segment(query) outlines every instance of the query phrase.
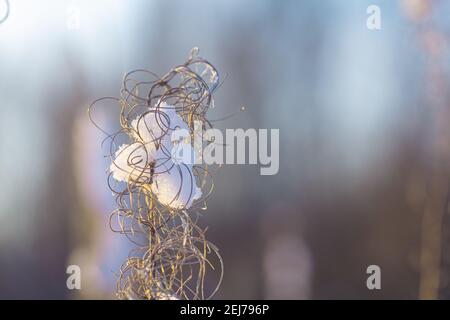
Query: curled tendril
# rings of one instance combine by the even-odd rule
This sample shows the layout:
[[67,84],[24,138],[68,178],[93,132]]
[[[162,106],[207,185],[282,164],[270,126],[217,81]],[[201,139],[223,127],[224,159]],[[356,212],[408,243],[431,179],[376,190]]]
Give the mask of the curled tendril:
[[5,13],[1,16],[0,17],[0,24],[1,24],[5,21],[6,21],[9,16],[10,11],[10,7],[9,0],[3,0],[5,5]]
[[[122,265],[118,278],[117,287],[117,297],[124,299],[210,299],[217,291],[223,278],[223,263],[218,248],[205,238],[206,229],[200,228],[197,223],[200,211],[206,209],[206,200],[213,191],[214,185],[210,169],[205,165],[193,165],[191,177],[181,175],[180,190],[184,179],[190,178],[198,182],[204,196],[195,200],[190,208],[164,205],[159,201],[152,189],[155,177],[174,168],[151,161],[148,154],[140,155],[140,162],[132,151],[127,160],[128,164],[133,164],[133,172],[129,173],[125,186],[115,181],[109,173],[108,184],[114,196],[117,207],[110,215],[110,226],[113,231],[123,234],[137,246]],[[198,49],[194,48],[186,62],[170,70],[166,75],[159,77],[153,72],[141,69],[125,73],[119,98],[105,97],[94,101],[89,107],[88,111],[90,119],[97,128],[107,135],[102,144],[109,142],[109,156],[114,166],[118,137],[124,137],[137,146],[146,145],[150,141],[142,141],[141,132],[131,123],[137,119],[138,127],[141,120],[145,125],[145,116],[152,112],[160,128],[160,135],[154,136],[151,142],[161,149],[163,155],[170,157],[170,150],[165,150],[162,141],[169,130],[167,115],[169,106],[187,125],[192,138],[194,134],[194,121],[199,121],[204,129],[213,127],[206,117],[207,110],[214,105],[212,95],[219,85],[219,76],[215,67],[206,60],[198,56]],[[120,130],[112,134],[105,131],[93,120],[92,111],[97,104],[106,101],[120,106],[119,116]],[[205,275],[209,268],[219,271],[217,286],[206,290],[205,285]],[[182,170],[182,165],[175,170]]]

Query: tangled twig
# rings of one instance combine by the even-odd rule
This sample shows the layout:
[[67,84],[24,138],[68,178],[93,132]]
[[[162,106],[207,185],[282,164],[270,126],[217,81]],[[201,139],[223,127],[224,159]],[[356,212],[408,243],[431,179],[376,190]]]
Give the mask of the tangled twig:
[[[120,269],[117,286],[118,297],[125,299],[208,299],[216,293],[223,276],[223,263],[216,246],[205,239],[205,230],[196,225],[199,211],[206,208],[206,200],[213,190],[213,179],[206,165],[178,163],[172,160],[170,147],[177,143],[171,136],[176,129],[183,128],[188,130],[190,138],[194,138],[194,120],[202,124],[203,129],[212,128],[211,122],[207,120],[206,113],[213,104],[212,94],[219,85],[218,71],[208,61],[197,56],[198,49],[194,48],[186,62],[174,68],[161,78],[149,71],[140,69],[129,72],[124,76],[120,98],[106,97],[94,101],[89,108],[89,116],[94,125],[107,135],[105,141],[109,142],[109,155],[112,162],[108,179],[108,184],[115,197],[117,208],[110,216],[111,230],[126,235],[136,246]],[[92,108],[101,101],[113,101],[120,106],[120,130],[110,135],[94,121],[91,114]],[[219,264],[219,283],[205,295],[205,275],[208,268],[216,269],[213,264]],[[117,147],[117,140],[126,139],[128,143]]]

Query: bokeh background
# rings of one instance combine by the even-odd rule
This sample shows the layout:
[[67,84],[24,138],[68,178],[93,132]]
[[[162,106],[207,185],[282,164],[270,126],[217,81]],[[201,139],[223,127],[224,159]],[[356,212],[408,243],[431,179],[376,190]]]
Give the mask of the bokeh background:
[[[225,277],[216,299],[386,299],[449,298],[449,223],[448,205],[450,137],[449,57],[450,1],[407,0],[403,1],[328,0],[316,1],[235,0],[145,1],[10,0],[10,14],[0,27],[0,298],[78,299],[95,298],[114,299],[116,274],[132,246],[126,238],[109,230],[108,218],[114,202],[106,183],[108,162],[100,146],[103,136],[87,118],[87,105],[102,96],[118,96],[124,72],[141,67],[162,74],[185,60],[193,46],[219,69],[225,81],[216,95],[216,107],[210,111],[210,118],[233,117],[216,123],[217,128],[280,128],[280,170],[276,176],[261,176],[257,165],[225,165],[215,174],[215,190],[201,223],[209,226],[207,237],[220,248],[225,264]],[[66,288],[66,267],[72,263],[82,267],[82,290],[71,291]],[[381,268],[382,290],[368,290],[366,268],[373,263]],[[381,30],[367,29],[367,6],[374,4],[381,8]],[[113,127],[117,117],[117,108],[97,115]],[[0,17],[5,11],[6,1],[0,0]]]

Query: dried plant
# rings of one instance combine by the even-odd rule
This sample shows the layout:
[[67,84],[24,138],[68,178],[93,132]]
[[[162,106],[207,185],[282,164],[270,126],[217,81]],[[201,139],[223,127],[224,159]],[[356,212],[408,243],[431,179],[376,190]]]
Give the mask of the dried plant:
[[[170,149],[178,143],[186,142],[173,140],[173,132],[180,128],[188,130],[193,142],[194,121],[200,122],[205,130],[212,127],[206,116],[208,110],[213,104],[212,95],[219,85],[219,75],[214,66],[198,56],[198,48],[193,48],[187,62],[173,68],[165,75],[160,77],[148,70],[134,70],[125,74],[119,98],[106,97],[94,101],[89,108],[89,115],[94,125],[107,135],[111,164],[108,184],[115,197],[117,208],[110,216],[111,230],[126,235],[136,246],[122,266],[118,277],[117,290],[118,297],[124,299],[209,299],[217,291],[223,276],[223,264],[217,248],[205,238],[205,230],[196,224],[201,211],[206,209],[206,200],[211,193],[214,185],[209,168],[205,165],[178,163],[172,158]],[[92,119],[92,110],[100,101],[112,102],[119,105],[120,130],[110,135]],[[218,271],[218,284],[206,293],[205,276],[209,268]],[[117,147],[117,141],[125,139],[127,143]]]
[[414,27],[420,48],[425,59],[424,69],[425,83],[425,95],[432,126],[430,135],[427,171],[427,192],[423,206],[421,233],[419,299],[428,299],[448,298],[450,285],[450,258],[449,254],[450,224],[450,177],[449,173],[450,149],[449,97],[445,90],[448,86],[447,64],[445,54],[449,47],[448,34],[432,19],[433,11],[438,10],[439,3],[428,0],[401,0],[403,14],[408,18]]
[[10,11],[10,7],[9,0],[2,0],[4,1],[5,11],[2,15],[1,17],[0,15],[0,24],[1,24],[7,20],[9,16]]

